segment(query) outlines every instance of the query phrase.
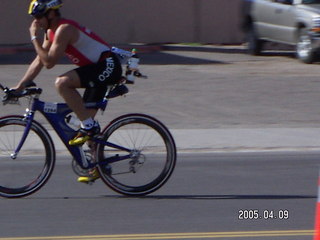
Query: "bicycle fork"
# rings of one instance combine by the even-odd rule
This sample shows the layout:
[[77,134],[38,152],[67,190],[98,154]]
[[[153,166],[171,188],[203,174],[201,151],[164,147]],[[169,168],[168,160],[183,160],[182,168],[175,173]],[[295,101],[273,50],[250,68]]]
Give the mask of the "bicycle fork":
[[35,113],[27,108],[26,110],[26,114],[23,116],[26,117],[22,120],[26,122],[26,127],[25,127],[23,135],[17,147],[14,151],[14,152],[10,154],[10,155],[12,159],[16,159],[28,135],[29,134],[32,123],[33,118],[34,114]]

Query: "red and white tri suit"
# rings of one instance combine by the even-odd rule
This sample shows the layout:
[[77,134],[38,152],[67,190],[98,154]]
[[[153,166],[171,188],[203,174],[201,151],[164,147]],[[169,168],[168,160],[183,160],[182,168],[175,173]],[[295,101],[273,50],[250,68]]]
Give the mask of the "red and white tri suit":
[[[111,47],[103,40],[93,32],[74,21],[65,19],[61,19],[59,22],[59,26],[63,24],[70,24],[79,30],[79,37],[76,43],[68,45],[65,51],[68,58],[75,64],[79,66],[78,68],[74,69],[80,78],[81,87],[86,88],[83,98],[85,102],[96,102],[102,100],[105,95],[108,85],[117,83],[121,79],[122,73],[122,69],[121,64],[116,54],[111,52]],[[55,37],[55,32],[51,31],[48,37],[50,42],[53,42]]]
[[[75,64],[79,66],[83,66],[94,63],[96,63],[100,60],[101,53],[111,51],[111,46],[103,40],[97,35],[93,32],[87,28],[82,26],[78,23],[72,20],[64,19],[60,19],[59,26],[63,24],[69,24],[73,26],[79,30],[79,38],[77,42],[73,44],[68,46],[65,52],[68,58]],[[52,43],[55,36],[55,32],[51,31],[49,35],[49,39]]]

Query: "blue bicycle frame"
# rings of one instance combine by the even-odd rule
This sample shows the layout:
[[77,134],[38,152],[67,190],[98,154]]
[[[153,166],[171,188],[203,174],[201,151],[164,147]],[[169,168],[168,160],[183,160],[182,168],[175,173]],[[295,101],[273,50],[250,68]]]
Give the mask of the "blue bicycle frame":
[[[11,155],[12,160],[16,158],[23,145],[26,140],[33,122],[36,111],[39,111],[47,120],[51,125],[81,168],[88,169],[95,167],[98,163],[89,161],[85,155],[82,146],[73,146],[69,145],[69,140],[75,136],[77,132],[66,123],[66,116],[73,112],[66,103],[61,103],[45,102],[38,99],[42,91],[41,89],[28,89],[32,93],[27,95],[33,95],[32,100],[31,109],[27,108],[26,113],[24,118],[26,125],[23,135],[15,151]],[[128,152],[128,154],[123,156],[118,156],[109,157],[100,162],[99,164],[107,164],[131,158],[135,152],[131,149],[126,148],[103,140],[102,138],[94,137],[92,139],[95,143],[105,145],[110,147]],[[128,92],[128,90],[123,84],[109,89],[106,96],[102,101],[94,103],[87,103],[85,107],[100,109],[104,111],[107,106],[109,98],[113,98],[124,94]],[[0,83],[0,88],[5,89]]]
[[[46,102],[40,101],[37,96],[33,98],[33,102],[30,110],[28,110],[25,117],[27,124],[22,138],[14,154],[17,155],[21,148],[28,135],[36,111],[38,111],[44,115],[44,116],[51,125],[67,148],[76,161],[81,167],[83,169],[89,169],[95,167],[99,163],[88,161],[84,153],[82,146],[73,146],[69,145],[69,140],[75,136],[77,132],[66,124],[65,117],[72,112],[66,103],[60,103]],[[131,155],[135,153],[133,150],[124,147],[110,142],[105,141],[99,138],[95,138],[91,139],[98,144],[102,144],[113,148],[122,150],[128,152],[128,155],[119,156],[115,156],[104,159],[106,160],[101,164],[108,164],[128,159],[132,157]],[[103,112],[106,108],[108,103],[108,99],[104,97],[104,100],[100,102],[94,103],[90,103],[86,104],[86,108],[100,108]]]
[[[43,114],[43,115],[51,125],[67,148],[71,154],[83,169],[89,169],[94,167],[97,163],[90,163],[86,158],[83,151],[82,146],[71,146],[68,142],[76,135],[77,131],[68,126],[65,121],[65,117],[72,112],[66,103],[61,103],[45,102],[41,101],[38,97],[34,97],[31,109],[27,109],[25,116],[26,126],[22,137],[12,157],[15,158],[19,152],[23,145],[27,137],[31,127],[36,111],[38,111]],[[109,100],[105,99],[103,101],[87,105],[87,107],[95,108],[99,108],[103,110],[106,108],[108,101]],[[108,144],[100,140],[100,143],[102,143],[116,147],[118,147],[112,144]]]

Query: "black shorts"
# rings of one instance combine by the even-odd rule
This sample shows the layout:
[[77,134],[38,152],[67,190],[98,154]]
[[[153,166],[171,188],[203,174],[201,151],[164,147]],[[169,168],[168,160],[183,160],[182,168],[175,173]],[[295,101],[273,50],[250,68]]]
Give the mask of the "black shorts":
[[95,64],[86,65],[75,69],[80,79],[81,83],[81,87],[86,88],[83,96],[84,102],[96,102],[101,101],[104,97],[107,90],[107,86],[115,84],[121,79],[122,73],[122,67],[120,61],[114,53],[111,53],[110,56],[99,62]]

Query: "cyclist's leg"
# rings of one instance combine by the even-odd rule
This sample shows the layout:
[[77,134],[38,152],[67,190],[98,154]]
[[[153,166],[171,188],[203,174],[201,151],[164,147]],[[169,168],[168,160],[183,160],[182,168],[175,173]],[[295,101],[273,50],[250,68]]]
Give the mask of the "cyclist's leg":
[[[121,80],[122,76],[122,69],[121,64],[116,56],[113,55],[104,61],[93,66],[82,67],[77,69],[77,72],[80,76],[82,86],[86,88],[83,97],[84,103],[89,103],[102,101],[105,95],[108,85],[116,84]],[[89,183],[94,181],[100,177],[97,170],[93,168],[93,170],[89,172],[88,176],[83,176],[78,178],[78,182]],[[91,153],[94,157],[96,148],[95,143],[90,141],[86,141],[91,151]],[[95,115],[98,109],[91,109],[91,116]],[[92,160],[95,161],[95,159]]]
[[[94,102],[101,101],[105,94],[108,85],[113,84],[120,80],[122,73],[122,68],[120,63],[117,57],[113,54],[104,60],[97,63],[84,66],[78,68],[66,74],[62,77],[62,81],[68,78],[72,80],[67,81],[66,87],[63,89],[67,95],[69,91],[70,93],[70,88],[74,88],[81,87],[86,89],[84,96],[84,102]],[[82,128],[79,135],[68,143],[72,145],[77,145],[82,144],[93,136],[100,132],[99,126],[91,117],[95,112],[92,110],[86,110],[82,100],[82,106],[73,106],[75,107],[69,106],[72,110],[77,108],[80,114],[84,115],[78,116],[82,122]],[[66,100],[73,101],[74,104],[77,105],[80,100],[78,94],[76,100],[72,99],[75,95],[71,96],[64,96]],[[88,94],[93,91],[94,94]],[[92,95],[93,97],[88,97],[88,95]],[[74,112],[78,115],[78,112]]]
[[82,88],[80,79],[76,71],[72,69],[72,71],[66,73],[60,76],[56,79],[55,85],[59,93],[64,99],[65,101],[68,105],[78,117],[81,121],[83,121],[89,118],[90,118],[92,113],[86,109],[81,96],[77,89],[78,88]]
[[77,145],[82,144],[93,136],[100,132],[100,128],[98,123],[93,120],[92,116],[94,115],[94,111],[90,110],[86,108],[81,96],[77,89],[83,87],[83,85],[78,74],[75,69],[71,71],[66,73],[58,77],[56,81],[56,86],[59,92],[64,99],[68,105],[78,117],[81,122],[81,128],[78,133],[74,139],[70,140],[69,144],[73,145]]

